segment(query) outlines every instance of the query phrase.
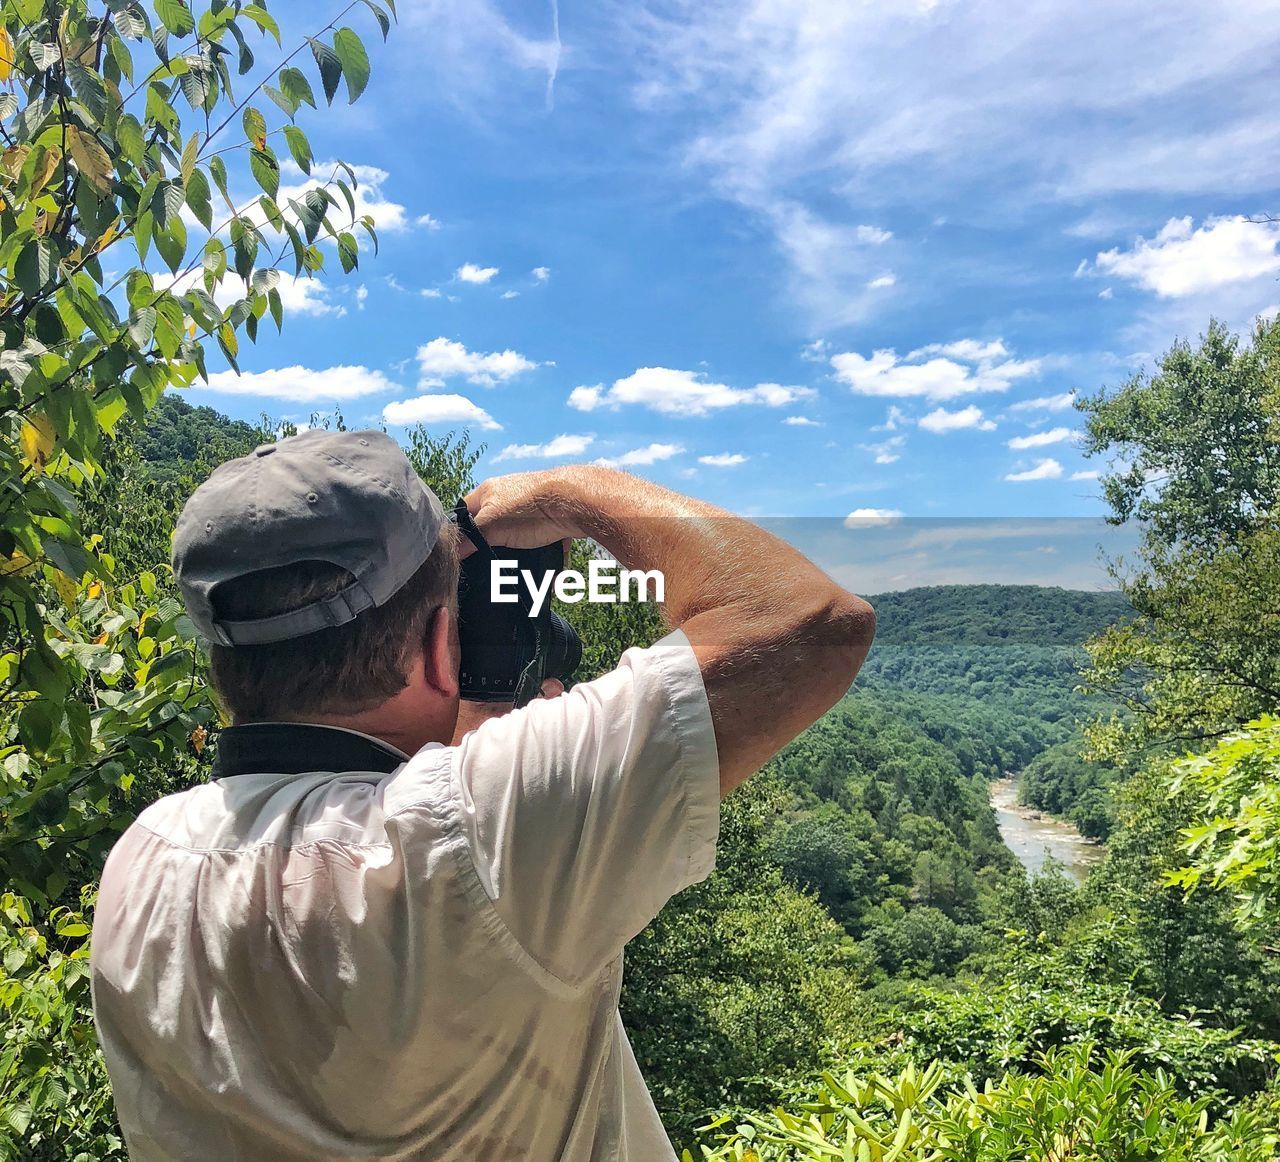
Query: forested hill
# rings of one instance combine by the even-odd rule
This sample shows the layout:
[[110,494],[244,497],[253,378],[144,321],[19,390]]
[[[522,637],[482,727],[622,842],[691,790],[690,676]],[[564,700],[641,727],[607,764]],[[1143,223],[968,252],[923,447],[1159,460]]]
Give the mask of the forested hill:
[[995,646],[1022,643],[1040,646],[1076,646],[1131,611],[1127,599],[1118,592],[1092,592],[1026,585],[985,584],[932,586],[885,593],[868,598],[877,613],[876,646]]

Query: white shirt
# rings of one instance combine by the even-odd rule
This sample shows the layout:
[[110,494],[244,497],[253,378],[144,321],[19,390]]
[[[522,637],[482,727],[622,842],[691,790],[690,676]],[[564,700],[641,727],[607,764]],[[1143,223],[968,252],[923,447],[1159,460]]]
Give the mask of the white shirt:
[[673,1156],[618,1017],[623,945],[651,920],[671,895],[710,874],[718,828],[718,763],[709,709],[697,662],[684,635],[676,631],[648,650],[628,650],[617,670],[562,696],[487,722],[452,748],[431,743],[393,773],[240,774],[166,797],[145,810],[114,847],[105,867],[95,918],[91,958],[94,1011],[126,1142],[134,1161],[313,1162],[324,1159],[648,1162]]

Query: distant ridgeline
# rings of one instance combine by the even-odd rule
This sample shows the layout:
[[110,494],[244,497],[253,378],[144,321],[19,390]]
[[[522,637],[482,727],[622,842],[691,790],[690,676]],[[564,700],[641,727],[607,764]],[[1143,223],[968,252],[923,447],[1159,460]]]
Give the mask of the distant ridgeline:
[[163,395],[144,423],[132,436],[134,446],[153,479],[166,483],[196,474],[202,476],[220,463],[246,454],[269,437],[260,428],[228,417],[207,406],[194,407],[179,396],[171,393]]

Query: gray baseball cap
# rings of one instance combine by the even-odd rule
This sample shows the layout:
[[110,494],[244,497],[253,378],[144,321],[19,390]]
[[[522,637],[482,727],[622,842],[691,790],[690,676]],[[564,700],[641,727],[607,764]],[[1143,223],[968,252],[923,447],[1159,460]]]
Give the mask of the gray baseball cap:
[[[401,448],[387,435],[378,431],[338,432],[315,430],[261,446],[247,456],[222,464],[193,492],[176,524],[172,558],[175,576],[190,617],[199,633],[210,641],[227,646],[255,645],[291,639],[348,623],[366,609],[384,604],[409,580],[431,553],[445,518],[439,499],[418,477]],[[293,611],[253,620],[230,621],[217,618],[211,598],[219,584],[259,571],[306,561],[328,562],[352,572],[356,580],[334,596]]]

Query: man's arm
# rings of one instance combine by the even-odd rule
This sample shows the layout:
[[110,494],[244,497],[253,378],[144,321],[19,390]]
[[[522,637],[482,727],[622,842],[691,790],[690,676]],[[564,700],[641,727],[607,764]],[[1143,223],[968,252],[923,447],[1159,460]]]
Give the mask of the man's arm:
[[757,526],[726,511],[621,472],[597,467],[573,467],[498,477],[485,482],[466,498],[471,512],[490,543],[530,548],[565,537],[591,537],[628,569],[661,570],[665,579],[664,618],[688,636],[701,670],[711,712],[719,758],[721,795],[727,794],[846,694],[872,642],[875,615],[868,603],[844,590],[793,548]]

